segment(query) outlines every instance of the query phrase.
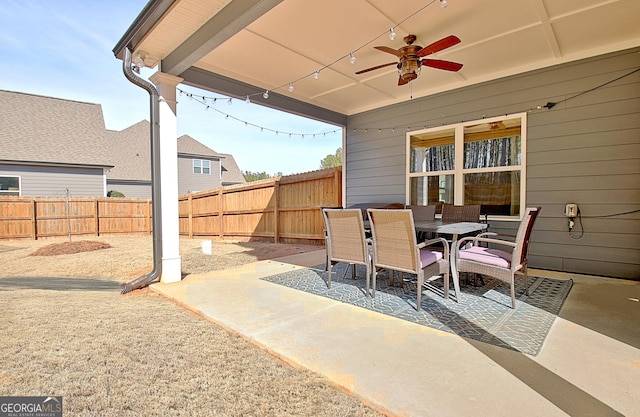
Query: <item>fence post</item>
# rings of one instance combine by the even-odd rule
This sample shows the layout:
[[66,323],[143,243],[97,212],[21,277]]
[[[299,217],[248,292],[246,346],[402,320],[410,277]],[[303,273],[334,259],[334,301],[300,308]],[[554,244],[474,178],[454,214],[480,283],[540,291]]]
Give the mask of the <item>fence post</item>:
[[94,219],[95,217],[95,235],[98,236],[100,235],[99,224],[99,199],[96,199],[95,204],[95,214]]
[[188,194],[188,235],[190,239],[193,238],[193,209],[192,204],[193,206],[193,201],[192,194]]
[[219,202],[219,233],[220,239],[224,239],[224,189],[222,186],[219,190],[218,194]]
[[152,203],[153,205],[152,199],[148,199],[150,200],[147,200],[147,222],[149,233],[149,234],[153,234],[152,217]]
[[279,204],[280,200],[279,195],[280,191],[279,190],[280,178],[274,182],[274,198],[275,202],[274,213],[274,239],[275,243],[279,243]]
[[31,207],[31,211],[30,216],[31,214],[32,232],[33,240],[37,240],[37,229],[36,208],[36,202],[34,198],[32,201]]

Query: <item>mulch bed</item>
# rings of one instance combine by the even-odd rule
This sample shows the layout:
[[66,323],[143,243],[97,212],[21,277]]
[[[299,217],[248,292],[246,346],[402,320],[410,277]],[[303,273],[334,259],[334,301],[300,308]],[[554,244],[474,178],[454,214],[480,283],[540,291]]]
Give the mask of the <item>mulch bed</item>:
[[67,242],[51,244],[43,247],[30,254],[32,256],[51,256],[68,254],[72,254],[90,251],[94,251],[103,249],[112,248],[108,243],[92,241],[79,241],[77,242]]

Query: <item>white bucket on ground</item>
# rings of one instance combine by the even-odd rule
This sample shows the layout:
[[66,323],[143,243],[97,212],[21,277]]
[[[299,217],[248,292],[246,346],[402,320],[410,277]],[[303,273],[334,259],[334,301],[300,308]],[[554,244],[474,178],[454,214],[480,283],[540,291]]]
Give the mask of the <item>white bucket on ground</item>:
[[212,255],[212,241],[210,240],[203,240],[202,243],[202,252],[207,255]]

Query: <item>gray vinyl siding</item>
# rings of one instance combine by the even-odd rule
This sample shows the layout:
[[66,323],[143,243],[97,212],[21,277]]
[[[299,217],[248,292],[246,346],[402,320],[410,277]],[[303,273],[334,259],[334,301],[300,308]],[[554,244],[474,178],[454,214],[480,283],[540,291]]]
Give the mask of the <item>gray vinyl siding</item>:
[[178,157],[178,176],[179,180],[178,189],[179,194],[186,194],[194,192],[203,191],[221,187],[221,172],[220,161],[216,159],[210,159],[211,174],[193,174],[193,159],[208,159],[205,157],[192,158],[182,157]]
[[125,181],[107,180],[107,187],[108,191],[113,190],[121,192],[127,198],[139,198],[148,199],[152,198],[151,187],[151,183],[146,181],[141,181],[138,183],[134,183],[130,181],[124,182]]
[[70,196],[98,196],[100,197],[105,196],[105,178],[104,169],[100,168],[81,168],[69,167],[35,166],[0,165],[0,175],[16,175],[21,177],[21,195],[29,197],[52,196],[56,197],[65,196],[68,190]]
[[[640,209],[640,71],[611,82],[640,68],[640,48],[629,50],[493,81],[352,116],[348,120],[345,154],[346,168],[346,205],[364,202],[405,202],[405,134],[408,126],[411,130],[528,111],[527,142],[526,205],[543,207],[535,226],[530,251],[531,267],[570,272],[636,279],[640,278],[640,213],[621,214]],[[569,235],[563,210],[566,203],[578,203],[582,215],[583,237],[574,239]],[[514,222],[491,221],[491,231],[512,233],[518,225]],[[551,109],[535,109],[548,102],[560,103]],[[577,219],[573,235],[580,236],[581,224]],[[423,70],[421,77],[428,77],[428,70]]]

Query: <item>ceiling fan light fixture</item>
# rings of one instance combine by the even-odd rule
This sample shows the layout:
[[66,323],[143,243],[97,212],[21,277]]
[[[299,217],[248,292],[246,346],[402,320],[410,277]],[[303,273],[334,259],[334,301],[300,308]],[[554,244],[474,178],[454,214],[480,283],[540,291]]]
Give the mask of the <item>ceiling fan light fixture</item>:
[[396,33],[394,29],[395,28],[390,28],[389,38],[392,42],[393,41],[396,39]]
[[408,82],[415,79],[419,76],[421,68],[419,60],[408,59],[401,62],[398,69],[399,75],[402,79]]

